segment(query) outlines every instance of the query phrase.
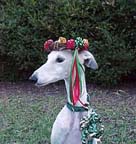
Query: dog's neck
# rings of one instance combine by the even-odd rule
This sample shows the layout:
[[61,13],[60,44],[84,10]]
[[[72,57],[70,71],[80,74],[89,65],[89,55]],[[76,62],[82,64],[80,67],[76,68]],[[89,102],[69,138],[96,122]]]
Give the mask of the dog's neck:
[[[81,75],[82,83],[82,92],[80,96],[80,99],[83,104],[88,104],[87,99],[87,97],[88,93],[87,95],[86,84],[85,76],[84,71]],[[69,90],[69,79],[67,79],[69,78],[65,79],[65,83],[67,94],[67,101],[69,102],[70,101],[69,98],[70,97]],[[77,106],[82,106],[82,104],[78,101],[76,105]]]

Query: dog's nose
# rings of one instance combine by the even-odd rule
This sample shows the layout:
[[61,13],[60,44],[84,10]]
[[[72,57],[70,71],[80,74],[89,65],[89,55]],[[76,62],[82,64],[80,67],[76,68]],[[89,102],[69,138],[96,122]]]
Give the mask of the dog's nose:
[[37,78],[36,74],[32,74],[29,78],[29,80],[36,81],[37,81]]

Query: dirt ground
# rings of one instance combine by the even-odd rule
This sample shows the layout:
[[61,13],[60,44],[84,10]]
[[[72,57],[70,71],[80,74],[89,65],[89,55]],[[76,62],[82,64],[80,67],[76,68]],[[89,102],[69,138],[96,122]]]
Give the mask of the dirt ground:
[[[45,86],[46,87],[41,87],[39,88],[34,85],[34,83],[28,81],[26,82],[15,82],[17,83],[9,82],[0,82],[0,97],[7,97],[19,95],[25,95],[33,96],[37,98],[39,97],[50,96],[66,96],[66,92],[65,88],[64,83],[63,81]],[[97,97],[93,96],[92,101],[95,105],[95,102],[105,103],[108,105],[117,105],[121,102],[127,102],[130,108],[136,109],[136,82],[132,82],[134,83],[129,83],[123,84],[119,86],[112,88],[103,88],[96,85],[94,85],[88,84],[87,87],[89,93],[90,93],[94,92],[96,96]]]
[[53,84],[47,85],[49,86],[41,87],[39,88],[35,86],[33,82],[14,82],[16,83],[12,82],[0,82],[0,96],[10,96],[14,94],[14,95],[23,94],[27,94],[33,96],[46,96],[51,95],[55,96],[56,95],[65,94],[65,88],[63,84],[61,83]]

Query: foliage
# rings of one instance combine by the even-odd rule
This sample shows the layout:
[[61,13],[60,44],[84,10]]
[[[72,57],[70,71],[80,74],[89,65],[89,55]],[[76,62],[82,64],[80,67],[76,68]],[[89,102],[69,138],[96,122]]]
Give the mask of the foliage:
[[[5,61],[9,64],[11,68],[8,72],[8,78],[13,79],[17,79],[20,74],[22,77],[22,72],[28,72],[33,70],[46,60],[44,60],[45,57],[42,50],[44,41],[49,38],[57,39],[60,36],[64,36],[68,38],[80,36],[84,38],[88,38],[90,42],[90,50],[94,55],[99,65],[99,70],[95,72],[88,71],[88,79],[98,83],[102,83],[110,85],[112,84],[116,84],[123,76],[136,71],[136,30],[135,32],[136,24],[136,13],[135,8],[136,4],[135,1],[119,0],[112,4],[106,0],[105,1],[95,0],[77,0],[79,1],[73,0],[28,0],[8,0],[6,1],[1,1],[1,19],[0,28],[1,36],[0,47],[1,61]],[[10,78],[11,75],[15,75]]]

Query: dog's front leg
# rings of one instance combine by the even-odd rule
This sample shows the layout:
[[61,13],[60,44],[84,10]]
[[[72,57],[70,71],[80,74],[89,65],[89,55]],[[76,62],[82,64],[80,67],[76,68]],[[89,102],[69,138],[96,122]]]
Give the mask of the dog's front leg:
[[72,128],[73,122],[72,124],[73,116],[72,118],[72,113],[65,105],[64,107],[60,112],[57,117],[53,125],[51,137],[51,144],[65,144],[68,136],[69,136],[69,134]]

